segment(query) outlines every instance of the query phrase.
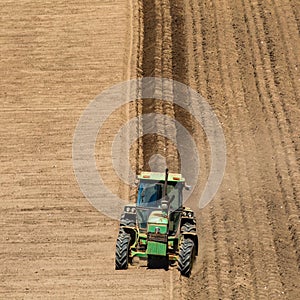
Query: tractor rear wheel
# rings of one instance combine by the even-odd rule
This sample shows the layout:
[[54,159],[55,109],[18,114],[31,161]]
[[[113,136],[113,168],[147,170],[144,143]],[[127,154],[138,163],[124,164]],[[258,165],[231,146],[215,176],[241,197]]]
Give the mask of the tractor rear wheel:
[[191,273],[192,268],[195,257],[195,246],[193,240],[189,238],[184,238],[180,248],[178,262],[178,269],[183,276],[189,277]]
[[122,233],[120,233],[117,239],[116,248],[115,267],[116,270],[126,269],[128,268],[129,256],[130,239],[130,235],[124,232]]
[[184,223],[182,227],[181,228],[181,232],[196,232],[196,226],[193,224],[188,223]]

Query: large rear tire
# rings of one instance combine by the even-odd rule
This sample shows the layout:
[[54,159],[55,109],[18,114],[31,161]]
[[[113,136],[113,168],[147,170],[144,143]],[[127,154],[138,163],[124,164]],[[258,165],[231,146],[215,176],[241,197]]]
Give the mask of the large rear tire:
[[196,226],[193,224],[188,223],[184,223],[181,228],[181,232],[196,232]]
[[120,233],[117,239],[116,248],[115,267],[116,270],[128,269],[129,256],[130,238],[131,238],[130,235],[124,232],[122,233]]
[[189,238],[184,238],[179,251],[178,266],[178,270],[180,271],[181,275],[186,277],[190,277],[192,268],[193,267],[193,263],[195,259],[195,245],[193,240]]

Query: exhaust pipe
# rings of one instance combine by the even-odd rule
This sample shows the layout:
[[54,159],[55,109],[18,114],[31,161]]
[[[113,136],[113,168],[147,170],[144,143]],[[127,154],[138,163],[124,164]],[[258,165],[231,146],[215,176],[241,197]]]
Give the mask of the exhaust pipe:
[[166,198],[167,196],[167,188],[168,174],[169,171],[168,168],[166,168],[165,173],[165,179],[163,193],[163,197]]
[[167,214],[168,216],[169,204],[167,192],[168,174],[169,170],[167,169],[169,168],[166,168],[165,175],[165,179],[163,191],[162,208],[163,212]]

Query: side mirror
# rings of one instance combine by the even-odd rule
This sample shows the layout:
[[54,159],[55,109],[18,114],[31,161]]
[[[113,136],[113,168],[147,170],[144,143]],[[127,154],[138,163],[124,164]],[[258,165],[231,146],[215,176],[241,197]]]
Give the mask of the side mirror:
[[184,184],[186,185],[184,186],[185,190],[186,190],[190,191],[192,188],[192,186]]

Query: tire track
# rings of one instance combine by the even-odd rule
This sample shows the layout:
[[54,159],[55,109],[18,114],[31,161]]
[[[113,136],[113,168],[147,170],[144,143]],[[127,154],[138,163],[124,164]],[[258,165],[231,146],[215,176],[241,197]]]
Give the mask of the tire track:
[[[201,272],[205,270],[205,277],[203,277],[198,281],[201,282],[206,281],[205,286],[209,287],[207,296],[213,299],[223,294],[221,277],[223,277],[222,270],[228,270],[228,259],[223,259],[222,254],[228,251],[221,241],[220,237],[225,233],[224,224],[216,221],[224,214],[214,210],[217,208],[213,205],[209,211],[209,217],[207,220],[209,223],[210,232],[209,237],[210,242],[208,244],[208,237],[202,237],[203,226],[205,228],[205,222],[201,222],[199,229],[201,228],[200,233],[200,240],[205,246],[199,256],[200,263],[203,264],[200,268]],[[189,60],[189,67],[194,69],[195,74],[190,75],[196,79],[197,84],[196,85],[199,91],[199,75],[203,73],[199,72],[198,73],[200,61],[199,56],[207,56],[208,51],[210,51],[211,44],[208,35],[206,35],[208,28],[213,27],[215,23],[210,24],[204,23],[202,29],[196,21],[200,19],[200,18],[196,16],[199,12],[203,13],[201,19],[204,19],[204,10],[196,6],[190,1],[191,15],[191,24],[193,35],[193,42],[192,47],[194,55],[191,56]],[[197,39],[197,29],[201,32],[204,42],[202,42],[202,54],[198,50],[196,46],[197,44],[196,37]],[[187,281],[188,287],[186,293],[190,298],[192,298],[200,295],[194,293],[188,294],[192,289],[191,281]],[[204,78],[208,76],[209,66],[206,59],[200,59],[205,62],[202,68],[206,70]],[[204,217],[204,213],[199,215],[202,220]],[[211,266],[218,266],[215,270]],[[192,280],[195,285],[197,280]],[[206,90],[209,90],[209,88],[206,84]],[[206,18],[209,20],[214,18]],[[195,85],[191,81],[190,84]],[[207,80],[204,81],[207,85]],[[214,259],[211,262],[210,259]]]
[[300,33],[300,11],[299,13],[300,9],[299,4],[298,2],[294,0],[290,0],[289,3],[291,7],[291,8],[294,18],[293,22],[294,21],[295,22],[298,29],[298,33]]
[[[203,1],[189,0],[171,2],[165,1],[152,3],[143,1],[145,39],[143,43],[144,57],[142,70],[144,76],[168,76],[196,88],[210,103],[218,115],[224,127],[228,150],[228,168],[221,191],[212,204],[200,212],[198,224],[200,243],[200,253],[194,275],[189,279],[175,277],[181,282],[173,284],[179,297],[190,299],[215,299],[219,298],[242,299],[295,298],[300,287],[296,281],[299,262],[299,195],[298,174],[297,109],[297,59],[298,47],[291,48],[287,39],[297,41],[294,21],[285,22],[284,16],[296,15],[296,5],[285,2],[280,5],[275,3],[271,4],[262,1],[220,2],[212,0]],[[167,114],[178,119],[185,119],[179,109],[159,103],[143,102],[143,113],[151,111]],[[166,146],[166,141],[157,137],[143,141],[143,151],[150,151],[142,158],[146,165],[150,154]],[[196,141],[203,150],[202,157],[205,161],[204,172],[209,171],[209,152],[202,137]],[[191,117],[182,122],[192,133],[194,124]],[[189,103],[194,110],[202,109],[195,103]],[[158,128],[166,129],[166,124],[157,124]],[[156,146],[151,145],[153,141],[157,142]],[[201,135],[199,130],[193,134]]]
[[[200,254],[194,272],[196,275],[189,279],[181,278],[181,297],[189,299],[197,298],[198,299],[200,295],[198,286],[206,286],[205,294],[212,299],[216,299],[222,295],[222,290],[220,277],[224,275],[222,269],[225,270],[228,263],[222,259],[222,253],[226,249],[217,237],[225,231],[224,226],[217,226],[217,219],[218,215],[211,210],[209,215],[202,216],[200,212],[196,210],[199,217],[200,227],[198,225],[200,242]],[[198,50],[195,46],[197,42],[197,19],[196,15],[203,10],[194,7],[194,5],[191,1],[188,3],[179,2],[174,4],[173,15],[174,24],[173,29],[173,44],[176,45],[173,51],[176,59],[174,63],[174,75],[176,79],[193,87],[198,87],[195,82],[200,82],[198,74],[203,74],[196,71],[199,67],[200,61],[198,54]],[[193,131],[195,124],[194,120],[187,118],[182,123],[185,127],[190,129],[201,150],[202,154],[201,160],[205,166],[200,170],[205,174],[201,179],[206,178],[209,170],[209,148],[201,130]],[[188,103],[194,112],[201,109],[197,103]],[[205,227],[209,233],[207,239],[204,238],[203,231]],[[182,119],[180,109],[177,112],[177,118]],[[195,280],[197,273],[201,277],[199,281]],[[206,222],[202,222],[202,217],[206,219]],[[201,251],[205,249],[209,249],[206,251]],[[210,266],[219,266],[214,268]],[[193,45],[195,47],[192,52]],[[180,100],[185,102],[185,99]],[[201,138],[197,139],[198,135]],[[197,199],[194,199],[197,204]]]
[[[284,205],[288,205],[288,203],[285,199],[285,195],[283,193],[282,202],[279,200],[275,205],[274,201],[267,197],[265,197],[267,202],[268,214],[268,218],[272,220],[271,223],[273,229],[274,243],[276,251],[277,256],[279,260],[278,266],[281,275],[283,266],[288,266],[284,273],[289,269],[291,274],[295,273],[294,267],[292,261],[293,254],[292,256],[290,250],[283,249],[282,245],[280,245],[278,241],[282,241],[284,236],[284,242],[287,246],[290,242],[286,236],[286,233],[288,237],[287,229],[284,224],[287,223],[288,215],[282,215],[282,210],[279,209]],[[267,181],[276,183],[276,172],[278,178],[278,169],[274,174],[263,179],[264,181],[269,180]],[[285,289],[289,290],[287,281],[281,276],[281,281],[283,285],[284,289],[283,293],[287,291]],[[275,149],[274,148],[274,141],[273,137],[277,135],[274,131],[270,132],[271,140],[271,148]],[[246,75],[247,70],[241,68],[241,77],[245,77],[250,78]],[[249,79],[247,81],[247,86],[249,89],[245,94],[251,95],[251,92],[249,83]],[[240,66],[246,66],[246,61],[250,61],[245,55],[245,62],[241,61]],[[277,111],[273,102],[273,113],[278,119]],[[280,181],[276,189],[279,192],[283,187]],[[270,102],[274,94],[269,92]],[[282,158],[276,157],[275,161],[282,161]],[[273,290],[276,291],[276,285],[274,282]],[[239,37],[247,36],[244,32]],[[253,111],[258,112],[257,108],[248,111]],[[267,146],[264,143],[264,152]],[[290,262],[285,260],[289,258],[291,258]],[[265,126],[264,124],[260,124],[259,127]],[[255,62],[253,62],[254,68],[256,67]],[[246,20],[245,24],[248,24],[248,20]],[[286,161],[286,158],[283,158],[283,161]],[[249,34],[249,26],[247,31]],[[261,120],[264,118],[260,118],[257,120]],[[249,104],[251,105],[251,102],[248,101]],[[263,151],[261,149],[258,153]],[[250,49],[252,48],[250,43]],[[283,204],[280,206],[280,202]],[[244,42],[247,43],[246,39]],[[258,145],[261,143],[257,143]],[[291,277],[293,278],[293,274]],[[251,30],[250,33],[251,36]]]
[[[137,29],[137,35],[136,50],[137,54],[136,59],[136,77],[141,78],[143,74],[143,51],[144,29],[143,31],[144,25],[144,20],[142,0],[136,0],[136,20],[137,18],[136,26],[131,30]],[[133,149],[132,159],[135,163],[135,168],[136,174],[139,174],[143,169],[143,147],[142,149],[143,144],[141,139],[137,139],[135,147]],[[135,113],[134,118],[142,114],[142,102],[140,98],[139,92],[139,88],[137,85],[136,90]],[[136,129],[136,136],[142,136],[142,123],[138,122]],[[134,166],[134,164],[130,165]]]
[[[217,110],[219,105],[213,105],[217,102],[213,99],[224,99],[214,85],[219,85],[221,80],[218,73],[219,65],[218,58],[218,54],[215,50],[219,45],[219,38],[217,34],[218,30],[215,6],[211,0],[206,2],[196,2],[192,10],[193,25],[196,36],[201,32],[202,46],[202,52],[198,55],[202,58],[198,58],[197,52],[193,51],[197,54],[193,57],[197,66],[201,60],[203,70],[197,70],[196,73],[202,73],[203,83],[198,82],[197,88],[213,106]],[[227,295],[227,291],[224,290],[224,286],[233,286],[233,276],[227,276],[230,266],[232,255],[229,251],[227,242],[223,239],[226,231],[225,224],[222,219],[224,215],[223,206],[219,203],[210,204],[210,206],[207,210],[211,230],[210,234],[211,243],[207,250],[208,264],[207,266],[209,282],[208,281],[209,298],[212,299],[220,298]],[[197,12],[200,12],[200,24],[197,26]],[[206,160],[208,161],[209,155],[206,153]],[[200,219],[206,213],[204,212],[200,215]],[[197,43],[194,42],[194,47],[197,47]],[[215,82],[210,79],[214,78]],[[203,240],[207,239],[206,235]],[[201,228],[198,228],[200,233]],[[197,27],[199,31],[197,33]],[[201,85],[203,86],[201,90]]]
[[[283,108],[275,110],[284,115],[283,121],[281,125],[283,130],[288,127],[284,132],[285,133],[284,138],[289,141],[287,143],[295,147],[295,152],[297,152],[298,146],[297,139],[292,126],[291,127],[291,122],[296,119],[296,111],[293,115],[294,110],[286,108],[288,104],[292,108],[296,106],[297,100],[298,90],[296,70],[297,66],[299,63],[298,58],[300,54],[298,49],[299,37],[293,39],[285,28],[286,21],[283,25],[280,19],[275,5],[271,6],[265,5],[265,2],[258,2],[259,13],[263,24],[267,49],[269,53],[270,65],[272,70],[274,87],[275,92],[278,96],[278,103]],[[290,136],[294,137],[294,141],[292,144]],[[276,42],[276,38],[280,40],[280,42]],[[290,63],[291,59],[295,64]],[[276,21],[274,27],[274,18]],[[298,35],[292,35],[296,37]]]
[[[199,259],[201,264],[199,273],[195,274],[195,278],[191,281],[186,282],[188,286],[186,294],[190,300],[196,297],[201,299],[207,297],[211,299],[219,298],[225,295],[230,296],[226,287],[234,285],[234,281],[233,276],[228,276],[233,257],[227,244],[228,240],[224,240],[227,230],[227,225],[223,218],[225,215],[223,205],[218,203],[210,205],[206,212],[200,213],[200,220],[207,220],[205,221],[200,221],[199,232],[200,236],[200,240],[203,246]],[[219,43],[219,38],[216,34],[218,30],[214,4],[210,1],[210,8],[207,4],[194,3],[190,0],[191,16],[192,19],[191,24],[193,35],[193,45],[191,58],[188,63],[197,67],[193,67],[195,74],[191,75],[196,79],[196,85],[198,90],[203,94],[209,95],[209,99],[225,99],[209,84],[209,78],[213,77],[216,81],[221,82],[218,72],[218,53],[214,53],[214,45]],[[195,285],[200,285],[201,289],[206,288],[206,295],[199,293],[199,287],[196,292],[192,292]],[[202,51],[198,51],[197,39],[201,31]],[[202,235],[203,229],[207,227],[209,233]],[[200,75],[203,79],[202,85],[198,82]],[[196,20],[202,20],[200,27]],[[200,63],[204,63],[201,69],[198,67]],[[211,65],[214,60],[217,65]],[[220,103],[216,104],[217,110],[219,107]],[[196,16],[201,12],[201,17]],[[215,35],[211,34],[212,30]]]
[[[241,149],[241,145],[235,145],[234,153],[237,153],[234,160],[238,163],[230,173],[232,177],[236,176],[236,180],[228,184],[230,192],[222,197],[224,202],[220,202],[221,216],[223,216],[223,221],[226,228],[226,233],[219,236],[220,241],[224,237],[228,244],[227,256],[231,266],[225,268],[229,274],[224,274],[221,280],[221,284],[223,288],[222,294],[226,297],[247,297],[249,292],[245,292],[245,284],[249,285],[249,275],[253,273],[254,267],[250,258],[251,248],[247,249],[251,243],[251,239],[249,235],[249,222],[247,217],[247,213],[243,199],[245,195],[245,190],[243,187],[247,186],[247,182],[242,182],[242,162],[240,159]],[[227,41],[233,38],[230,36],[226,36],[226,32],[230,32],[230,28],[226,28],[224,32],[221,27],[219,29],[217,24],[223,24],[216,15],[216,11],[220,12],[218,16],[223,16],[227,14],[219,5],[217,9],[213,4],[216,32],[218,43],[214,49],[219,49],[215,58],[218,63],[219,74],[217,75],[219,79],[219,89],[215,85],[215,89],[224,90],[224,95],[220,94],[214,99],[223,99],[223,105],[226,109],[226,123],[230,130],[233,140],[227,142],[229,147],[234,144],[242,138],[241,133],[236,129],[239,118],[233,108],[235,107],[227,103],[226,99],[232,99],[236,98],[235,94],[238,89],[233,87],[236,86],[233,74],[226,68],[226,64],[232,66],[235,64],[234,57],[227,56],[222,49],[226,49],[232,56],[235,50],[228,48]],[[238,197],[239,209],[235,212],[236,208],[233,202],[228,204],[228,198],[232,197],[230,193],[239,195]],[[233,230],[231,221],[232,216],[235,216],[236,222]],[[240,236],[233,233],[235,232],[245,232],[247,239],[242,235]],[[231,284],[226,283],[226,275],[231,279]],[[238,271],[243,266],[243,275]],[[249,241],[249,244],[245,245],[245,240]],[[214,50],[213,42],[210,48]],[[237,103],[236,107],[240,107],[240,103]],[[206,18],[214,19],[211,16]],[[232,242],[234,246],[229,246]],[[229,83],[226,78],[230,79]],[[220,40],[223,43],[220,45]],[[229,87],[232,87],[231,92]],[[209,59],[213,59],[211,56]],[[235,191],[235,185],[237,188]],[[248,265],[250,260],[250,266]]]
[[[172,64],[173,60],[172,53],[172,36],[170,4],[169,0],[161,1],[154,1],[144,0],[140,2],[143,13],[143,43],[139,45],[142,49],[141,66],[141,75],[145,77],[150,77],[173,78],[172,71]],[[171,172],[178,172],[179,165],[176,147],[173,143],[163,136],[159,134],[153,135],[144,135],[142,139],[142,152],[143,170],[150,170],[149,161],[152,155],[159,154],[166,158],[166,162],[168,167]],[[174,106],[169,102],[150,99],[143,99],[140,101],[141,107],[140,114],[152,113],[165,115],[173,119],[175,118]],[[158,118],[154,118],[154,124],[156,132],[160,132],[166,134],[171,134],[176,138],[176,128],[172,123],[168,121],[161,123]],[[173,270],[171,269],[168,274],[169,278],[169,286],[165,288],[169,291],[169,298],[173,300]],[[172,91],[164,89],[161,93],[165,96],[172,102],[173,98]],[[142,120],[143,133],[150,124],[144,124]]]
[[[142,67],[143,77],[159,77],[172,78],[172,45],[171,28],[170,5],[169,1],[152,1],[146,0],[141,4],[143,5],[144,23],[143,52]],[[165,157],[168,166],[171,172],[178,172],[178,160],[176,148],[171,142],[161,135],[145,135],[143,138],[143,154],[144,168],[149,169],[148,161],[153,154],[160,154]],[[142,114],[152,113],[168,115],[171,119],[174,119],[174,109],[172,103],[164,101],[153,101],[153,99],[143,99],[142,110]],[[176,137],[176,129],[172,123],[167,123],[161,124],[158,118],[155,121],[156,132],[166,133],[166,131]],[[165,89],[161,92],[172,101],[172,92]],[[145,124],[144,129],[149,125]]]
[[[226,215],[221,204],[214,204],[209,210],[209,216],[208,212],[200,214],[200,220],[207,219],[200,224],[199,229],[200,235],[200,240],[203,245],[199,258],[203,264],[194,279],[184,281],[188,288],[181,287],[185,290],[185,296],[192,300],[195,297],[202,299],[202,297],[213,299],[224,296],[231,297],[231,291],[226,287],[234,285],[234,275],[229,277],[227,272],[232,272],[229,265],[233,265],[233,252],[229,248],[227,244],[230,240],[225,242],[223,239],[228,229],[228,224],[221,218]],[[221,82],[218,73],[213,66],[209,64],[209,60],[213,60],[208,54],[212,54],[217,62],[217,53],[213,53],[215,42],[219,43],[216,33],[218,29],[216,25],[216,10],[213,5],[211,9],[205,6],[194,8],[194,4],[190,2],[192,20],[191,23],[194,39],[193,44],[194,48],[189,63],[189,65],[194,58],[196,67],[194,70],[198,73],[193,77],[197,78],[203,72],[199,72],[198,55],[205,57],[202,61],[204,62],[204,70],[206,86],[206,90],[204,93],[210,94],[211,99],[218,99],[219,95],[223,99],[222,95],[217,94],[214,88],[210,86],[208,78],[212,77]],[[202,45],[202,54],[198,54],[195,39],[197,36],[196,25],[201,31],[203,40]],[[202,28],[195,22],[201,18],[194,17],[198,11],[202,14],[201,20],[203,20]],[[199,292],[199,288],[196,288],[196,292],[192,292],[197,285],[200,285],[201,289],[205,288],[205,296]],[[208,228],[209,234],[201,236],[204,228]],[[214,31],[216,38],[213,38],[205,32],[211,33],[212,29]]]
[[[191,86],[192,80],[194,73],[190,70],[194,67],[193,62],[193,57],[189,58],[188,46],[189,42],[195,39],[195,35],[189,30],[188,24],[189,20],[186,16],[187,6],[188,8],[188,2],[177,1],[171,6],[172,26],[173,54],[173,79],[188,85]],[[193,137],[198,148],[198,152],[201,165],[201,173],[194,190],[194,195],[198,195],[202,191],[207,180],[210,167],[210,152],[206,150],[209,148],[206,136],[198,122],[190,113],[188,113],[180,107],[175,106],[175,119],[186,128]],[[198,103],[194,103],[187,97],[179,95],[174,95],[181,104],[188,106],[193,114],[199,115],[204,125],[206,122],[205,118],[201,113],[201,108]],[[197,203],[199,199],[194,199],[192,195],[187,204],[197,211],[198,207],[195,203]],[[195,165],[185,166],[185,168],[194,169]],[[180,142],[181,137],[179,135],[176,139]]]
[[[280,187],[282,196],[283,206],[285,208],[288,219],[289,228],[297,255],[298,255],[298,265],[299,263],[299,252],[296,251],[299,249],[299,224],[296,217],[298,214],[299,209],[298,194],[299,196],[298,188],[296,182],[297,170],[297,163],[293,160],[293,156],[289,155],[293,153],[289,150],[291,143],[287,142],[278,146],[273,139],[273,154],[276,159],[275,173],[276,173],[278,183]],[[270,112],[268,116],[271,120],[271,116],[275,114],[276,118],[280,119],[281,115],[276,113],[276,105],[273,103],[271,103],[271,107],[273,107],[273,111]],[[276,136],[278,126],[274,125],[273,127],[270,127],[270,136]],[[284,141],[287,133],[279,133],[279,140]],[[270,101],[272,98],[272,94],[271,97],[269,91]],[[261,49],[261,56],[263,52],[263,49]],[[278,128],[282,131],[281,127]]]
[[[237,125],[245,117],[244,104],[236,92],[240,90],[239,83],[235,78],[235,73],[237,53],[233,44],[227,42],[234,39],[234,34],[231,26],[232,20],[229,6],[224,5],[220,5],[213,8],[220,13],[215,14],[218,40],[219,40],[217,55],[217,59],[219,67],[220,87],[224,91],[222,104],[226,117],[226,124],[230,129],[231,134],[227,135],[227,142],[229,147],[233,147],[234,159],[235,162],[231,167],[230,173],[232,178],[227,184],[229,192],[222,196],[222,201],[220,205],[223,210],[223,221],[227,230],[222,237],[227,241],[228,253],[230,260],[230,264],[227,269],[231,278],[232,284],[227,285],[223,277],[223,285],[225,290],[223,296],[231,298],[257,298],[257,281],[255,277],[251,279],[251,275],[255,274],[258,276],[257,271],[262,262],[254,254],[252,245],[258,241],[256,240],[251,232],[251,222],[254,216],[252,208],[244,199],[251,197],[251,191],[248,180],[244,176],[247,171],[246,161],[241,159],[247,151],[244,145],[244,140],[242,132],[245,131],[244,124]],[[228,200],[232,194],[237,196],[236,202]],[[231,224],[233,215],[235,219],[235,224]],[[220,24],[227,24],[227,27],[220,26]],[[231,98],[234,103],[229,103]]]
[[[143,1],[144,22],[143,63],[143,76],[151,76],[172,78],[184,82],[183,76],[186,76],[186,62],[184,50],[185,48],[184,44],[185,40],[182,30],[183,10],[183,5],[181,1],[177,1],[170,6],[170,1],[156,1],[153,6],[153,1]],[[144,166],[146,166],[151,154],[157,152],[162,151],[162,148],[166,148],[167,152],[162,154],[167,155],[167,161],[169,166],[173,167],[174,171],[177,171],[180,165],[178,158],[172,154],[174,151],[166,141],[162,141],[158,136],[153,137],[145,137],[143,140]],[[143,99],[143,107],[142,112],[145,113],[153,112],[166,114],[172,118],[178,118],[191,132],[195,130],[188,120],[184,119],[179,108],[174,107],[167,103],[154,103],[149,99]],[[157,124],[157,129],[164,127],[164,130],[170,130],[170,124]],[[172,91],[162,91],[168,93],[172,100]],[[176,135],[176,128],[171,128],[175,137]],[[177,288],[177,282],[174,286]],[[202,132],[199,136],[203,136]],[[176,279],[179,276],[175,275]]]
[[[247,282],[253,287],[247,287],[244,296],[250,291],[250,298],[263,297],[274,297],[281,296],[280,291],[290,290],[284,288],[279,275],[281,262],[278,266],[273,261],[272,256],[276,256],[275,248],[277,240],[273,241],[271,228],[269,218],[275,211],[269,212],[271,200],[263,201],[257,198],[264,190],[264,185],[256,187],[258,182],[262,182],[266,181],[264,170],[257,159],[252,159],[248,162],[253,150],[257,153],[263,153],[263,149],[256,146],[257,136],[251,137],[249,141],[245,139],[245,132],[254,133],[257,131],[257,126],[251,120],[264,120],[263,116],[259,114],[259,118],[254,116],[254,112],[259,112],[259,106],[249,103],[249,92],[246,86],[246,80],[252,77],[251,68],[247,67],[247,52],[239,49],[246,49],[248,43],[246,38],[249,31],[245,29],[241,29],[241,25],[248,19],[243,19],[243,13],[241,19],[236,18],[233,25],[236,36],[237,45],[235,49],[226,49],[231,56],[235,52],[239,64],[246,67],[244,69],[237,66],[233,57],[229,64],[231,57],[225,55],[223,60],[231,66],[236,66],[234,71],[231,72],[231,83],[226,80],[226,72],[222,77],[222,71],[220,71],[220,77],[228,82],[222,84],[222,89],[226,90],[226,86],[233,86],[233,92],[226,92],[227,98],[234,98],[241,99],[233,106],[225,102],[223,106],[227,107],[226,119],[232,119],[231,123],[240,124],[240,131],[235,133],[236,129],[231,126],[231,131],[235,136],[228,144],[238,144],[233,141],[243,141],[240,145],[235,146],[236,157],[234,160],[239,163],[235,169],[238,185],[240,203],[241,219],[240,224],[244,224],[239,229],[246,233],[247,239],[247,245],[239,249],[233,249],[228,251],[231,262],[236,271],[240,268],[239,264],[247,266],[249,273],[245,272],[248,278],[255,274],[255,278]],[[213,77],[216,83],[219,79],[214,75],[213,68],[207,63],[215,59],[214,47],[207,49],[207,40],[204,36],[205,32],[205,26],[209,28],[209,23],[216,16],[212,13],[205,17],[205,13],[214,5],[209,1],[198,10],[202,12],[202,18],[206,21],[202,28],[201,34],[202,40],[202,45],[205,48],[204,53],[205,61],[207,65],[204,69],[211,74],[206,76],[206,82],[211,81],[210,76]],[[224,215],[234,215],[231,205],[223,204]],[[242,294],[242,289],[235,291],[233,287],[231,296],[239,298]],[[213,230],[212,235],[216,241],[221,235],[217,238],[215,232],[220,225],[215,225],[211,223]],[[215,206],[211,213],[213,223],[219,207]],[[251,227],[259,228],[263,241],[258,237]],[[214,290],[220,290],[220,282],[217,289],[215,284],[205,285],[210,287]],[[232,8],[233,12],[245,10],[242,6]],[[235,252],[237,250],[239,256],[243,253],[247,253],[244,258],[239,260]],[[232,226],[227,225],[228,230],[227,239],[232,233]],[[266,132],[265,124],[261,122],[261,131]],[[269,253],[266,258],[261,258],[261,253]],[[241,238],[235,237],[239,248],[240,244]],[[269,275],[267,279],[263,270],[269,270]],[[219,59],[217,68],[224,67]],[[238,84],[236,74],[240,74],[241,79]],[[270,182],[274,182],[275,174],[269,178]],[[233,36],[227,36],[229,42],[233,40]],[[207,268],[204,268],[206,277],[212,278],[207,274]],[[258,179],[256,184],[252,178],[261,178],[261,181]],[[194,279],[193,284],[189,285],[191,290],[193,285],[197,285]],[[284,218],[281,218],[279,224],[284,224]],[[218,272],[213,276],[220,280]],[[236,284],[239,276],[233,276]],[[193,295],[199,296],[199,288]],[[217,46],[215,48],[219,49],[215,41],[210,43]],[[233,110],[234,106],[240,108],[236,111]],[[224,14],[224,10],[217,9],[221,11],[220,15]],[[211,55],[205,57],[205,51]],[[203,74],[203,71],[198,69],[199,74]],[[237,91],[244,91],[240,96]],[[247,174],[248,179],[244,179],[244,174]],[[216,34],[213,30],[209,34]],[[246,121],[239,123],[246,117]],[[256,94],[255,98],[262,97]],[[203,222],[200,227],[203,231]],[[238,15],[232,12],[232,16]],[[196,74],[196,78],[202,75]],[[197,53],[196,49],[194,48],[194,53]],[[222,291],[225,296],[227,292]],[[223,32],[225,37],[227,32]],[[202,277],[199,281],[204,279],[207,279]],[[224,20],[220,23],[225,24]],[[250,153],[247,147],[251,149]],[[221,31],[220,27],[217,31]],[[218,98],[214,95],[214,99]],[[246,156],[249,159],[245,160]],[[193,26],[195,29],[195,22]],[[190,280],[187,284],[191,283]]]

